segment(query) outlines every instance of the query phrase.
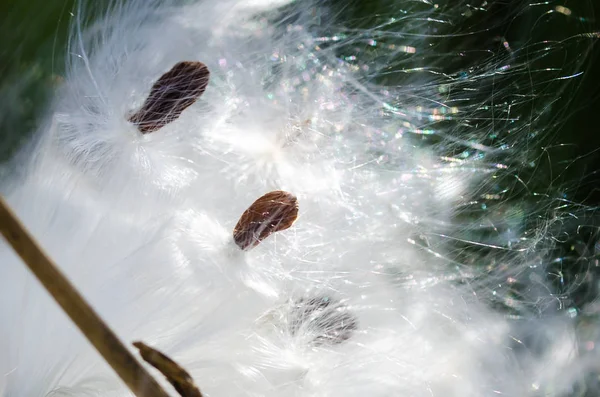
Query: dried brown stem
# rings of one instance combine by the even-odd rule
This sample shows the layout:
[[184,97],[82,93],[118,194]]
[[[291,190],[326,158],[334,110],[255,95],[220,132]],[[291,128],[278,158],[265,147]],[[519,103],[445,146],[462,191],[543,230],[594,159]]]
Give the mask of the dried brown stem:
[[258,245],[263,240],[273,233],[287,229],[293,225],[298,215],[298,205],[297,198],[293,195],[284,191],[273,191],[264,195],[258,199],[243,213],[234,229],[233,234],[235,243],[243,250],[248,250]]
[[32,272],[86,337],[136,396],[141,397],[168,397],[168,395],[122,343],[68,280],[60,271],[56,265],[42,250],[9,207],[4,199],[0,197],[0,232]]
[[195,384],[193,379],[188,372],[167,356],[157,350],[146,345],[142,342],[134,342],[133,345],[139,350],[141,355],[144,360],[161,372],[179,393],[183,397],[203,397],[199,389]]
[[129,121],[136,124],[141,133],[149,133],[157,130],[177,119],[185,109],[193,104],[204,92],[208,84],[210,74],[206,65],[200,62],[179,62],[172,69],[161,76],[153,86],[149,95],[141,109],[130,117]]

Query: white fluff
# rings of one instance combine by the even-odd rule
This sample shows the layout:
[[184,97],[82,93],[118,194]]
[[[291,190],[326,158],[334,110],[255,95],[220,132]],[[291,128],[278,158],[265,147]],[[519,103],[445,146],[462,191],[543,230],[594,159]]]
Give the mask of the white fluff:
[[[18,161],[14,178],[4,185],[4,194],[23,221],[83,294],[127,344],[138,339],[161,350],[188,369],[207,397],[279,396],[567,396],[593,362],[592,358],[580,356],[574,320],[563,311],[539,312],[517,302],[518,321],[490,305],[496,284],[509,285],[511,278],[526,273],[523,299],[542,309],[552,298],[552,286],[543,279],[551,245],[544,235],[549,218],[531,232],[520,217],[510,217],[510,205],[478,223],[504,223],[492,239],[479,243],[500,247],[497,257],[469,257],[486,265],[474,266],[456,261],[453,243],[477,226],[456,220],[469,199],[485,193],[485,183],[504,169],[503,161],[516,156],[499,152],[497,162],[474,156],[451,162],[441,156],[438,145],[419,144],[419,136],[436,121],[432,108],[452,110],[454,105],[440,106],[444,83],[459,89],[464,82],[416,76],[413,85],[384,90],[365,78],[372,72],[336,57],[336,48],[360,42],[358,33],[325,43],[323,27],[313,23],[326,6],[305,0],[278,15],[282,0],[217,0],[183,4],[136,0],[114,5],[103,17],[84,29],[84,10],[74,15],[68,74],[56,97],[47,121]],[[127,396],[131,394],[3,242],[0,261],[0,397],[73,396]],[[151,134],[141,135],[126,117],[141,105],[154,81],[178,61],[199,60],[208,65],[212,76],[205,94],[176,121]],[[231,230],[244,210],[260,195],[279,188],[297,195],[301,212],[293,228],[273,235],[249,252],[242,252],[232,243]],[[326,296],[343,303],[359,325],[348,340],[338,344],[310,342],[323,330],[306,323],[292,336],[293,299]],[[460,123],[449,118],[451,125],[437,131],[450,146],[466,142],[456,132]],[[488,81],[504,60],[497,58],[467,79]],[[425,24],[436,8],[431,6],[405,22]],[[475,105],[460,106],[456,120],[476,116]],[[428,51],[423,37],[409,39],[416,52]],[[474,137],[484,137],[487,127],[472,125]],[[511,250],[510,242],[525,237],[530,241]]]

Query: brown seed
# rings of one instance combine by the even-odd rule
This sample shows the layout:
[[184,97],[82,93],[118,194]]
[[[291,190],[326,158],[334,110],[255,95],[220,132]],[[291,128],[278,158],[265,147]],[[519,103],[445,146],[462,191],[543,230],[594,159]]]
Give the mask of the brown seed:
[[284,191],[274,191],[264,195],[257,200],[243,213],[234,229],[233,234],[235,243],[243,250],[248,250],[256,246],[263,240],[273,233],[287,229],[292,226],[298,215],[298,207],[297,198],[293,195]]
[[143,359],[162,373],[182,397],[203,397],[199,389],[195,384],[189,373],[168,357],[162,353],[146,345],[142,342],[134,342],[133,344],[139,351]]
[[140,132],[147,133],[155,131],[178,118],[184,110],[195,102],[204,92],[208,84],[210,73],[206,65],[200,62],[186,62],[178,62],[171,70],[161,76],[153,86],[149,95],[141,109],[130,117],[129,121],[137,125]]

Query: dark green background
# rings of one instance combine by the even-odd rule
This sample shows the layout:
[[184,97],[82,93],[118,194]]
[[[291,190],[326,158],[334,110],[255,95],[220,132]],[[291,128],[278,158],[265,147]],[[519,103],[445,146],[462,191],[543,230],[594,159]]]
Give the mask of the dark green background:
[[74,0],[33,0],[29,1],[9,0],[0,0],[0,107],[0,159],[5,160],[26,136],[26,132],[33,129],[40,114],[37,110],[43,107],[52,90],[55,79],[64,72],[64,49],[67,37],[69,20],[69,12],[74,4]]

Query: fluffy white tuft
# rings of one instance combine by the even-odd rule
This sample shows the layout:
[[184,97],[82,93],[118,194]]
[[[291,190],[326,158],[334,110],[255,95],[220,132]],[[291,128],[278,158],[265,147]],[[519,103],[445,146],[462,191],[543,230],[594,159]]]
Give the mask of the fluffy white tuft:
[[[518,87],[485,98],[469,98],[469,89],[530,71],[518,54],[499,53],[479,62],[466,78],[438,73],[432,68],[402,69],[408,76],[402,85],[376,82],[374,76],[385,75],[385,64],[405,62],[398,58],[421,55],[430,60],[438,49],[430,49],[427,34],[443,17],[437,6],[422,4],[404,14],[404,26],[357,32],[336,25],[320,26],[319,18],[332,19],[325,4],[266,0],[185,2],[133,1],[113,4],[100,19],[88,21],[82,8],[73,17],[72,55],[64,86],[57,92],[51,115],[19,160],[17,177],[3,188],[10,203],[42,245],[125,342],[143,339],[188,369],[207,397],[278,396],[568,396],[594,361],[580,353],[574,318],[553,307],[553,285],[545,278],[552,240],[545,237],[550,217],[531,227],[529,209],[493,197],[513,170],[521,168],[513,136],[525,133],[502,123],[503,142],[486,142],[492,118],[481,107],[501,95],[518,108]],[[131,395],[4,243],[0,252],[0,397]],[[142,104],[155,80],[180,60],[202,60],[211,71],[211,81],[200,101],[187,109],[178,120],[146,136],[126,118]],[[254,200],[272,189],[289,191],[298,197],[300,212],[294,227],[271,236],[256,248],[244,253],[232,241],[232,230],[241,214]],[[361,48],[386,30],[406,46],[381,47],[381,53],[342,57],[338,51],[354,46]],[[487,196],[494,209],[481,215],[471,208],[480,208]],[[512,299],[512,286],[518,280],[519,298]],[[339,28],[341,33],[328,35],[327,30]]]

